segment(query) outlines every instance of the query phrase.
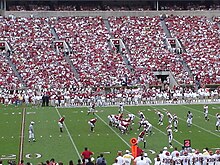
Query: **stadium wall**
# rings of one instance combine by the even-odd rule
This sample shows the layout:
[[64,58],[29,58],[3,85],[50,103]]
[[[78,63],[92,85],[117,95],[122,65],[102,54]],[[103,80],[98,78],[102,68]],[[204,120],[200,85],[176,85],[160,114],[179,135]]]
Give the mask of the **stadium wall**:
[[109,17],[110,16],[114,16],[118,17],[123,16],[157,16],[165,14],[168,15],[173,15],[196,16],[208,16],[206,17],[211,18],[214,16],[220,16],[220,12],[219,10],[205,11],[188,11],[184,10],[186,11],[5,11],[5,16],[13,15],[19,17],[28,17],[32,16],[37,17],[51,17],[55,16],[57,17],[64,16],[62,17],[77,16],[81,17],[86,16],[102,16],[104,19]]
[[0,16],[4,16],[5,15],[4,10],[0,10]]

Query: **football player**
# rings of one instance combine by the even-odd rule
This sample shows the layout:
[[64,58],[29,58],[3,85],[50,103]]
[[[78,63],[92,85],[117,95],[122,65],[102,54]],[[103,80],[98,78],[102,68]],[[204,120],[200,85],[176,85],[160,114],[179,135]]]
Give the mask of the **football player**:
[[209,121],[208,114],[208,105],[206,105],[208,104],[204,105],[203,110],[204,108],[204,116],[206,121]]
[[174,132],[178,132],[178,118],[176,114],[173,115],[173,120]]
[[94,116],[95,114],[95,103],[92,103],[91,106],[88,111],[87,115],[89,115],[91,112]]
[[220,114],[218,113],[216,113],[216,120],[217,118],[216,125],[216,131],[220,131],[219,129],[220,125]]
[[95,124],[97,122],[97,118],[93,118],[94,119],[90,119],[88,122],[88,123],[90,126],[91,133],[92,132],[94,132]]
[[137,143],[142,142],[144,143],[144,148],[146,148],[146,141],[144,137],[146,132],[145,131],[144,129],[143,131],[139,133]]
[[220,150],[216,150],[214,155],[215,157],[215,165],[220,165]]
[[34,129],[33,125],[35,124],[32,120],[29,126],[29,131],[28,129],[29,133],[29,140],[27,141],[32,142],[30,141],[36,142],[34,134]]
[[167,128],[167,133],[169,145],[170,148],[173,148],[172,143],[173,138],[173,134],[170,124]]
[[163,119],[164,115],[159,111],[156,111],[156,115],[157,114],[159,118],[158,121],[158,125],[163,125]]
[[64,116],[60,118],[58,122],[59,128],[60,128],[60,132],[63,132],[63,126],[65,118],[65,116]]
[[193,114],[189,111],[188,110],[187,117],[187,124],[189,128],[192,124]]

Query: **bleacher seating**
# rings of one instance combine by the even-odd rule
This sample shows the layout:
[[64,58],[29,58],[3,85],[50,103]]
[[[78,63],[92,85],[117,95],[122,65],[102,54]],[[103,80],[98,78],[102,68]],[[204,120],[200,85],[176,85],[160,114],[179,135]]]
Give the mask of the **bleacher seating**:
[[207,84],[216,84],[220,83],[220,79],[218,78],[220,75],[220,65],[219,61],[220,47],[219,29],[218,25],[210,20],[204,16],[199,17],[197,16],[185,17],[187,16],[171,16],[166,19],[168,28],[172,35],[180,39],[186,50],[186,53],[182,54],[182,58],[185,60],[195,77],[200,81],[202,85]]

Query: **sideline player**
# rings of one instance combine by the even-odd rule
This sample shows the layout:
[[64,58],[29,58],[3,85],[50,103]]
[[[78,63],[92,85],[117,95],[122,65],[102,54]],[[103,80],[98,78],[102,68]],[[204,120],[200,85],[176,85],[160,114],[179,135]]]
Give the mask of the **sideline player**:
[[209,108],[207,104],[206,105],[205,104],[203,108],[204,110],[204,116],[206,121],[209,121],[208,114],[208,108]]
[[90,126],[90,128],[91,132],[95,132],[94,129],[96,121],[97,123],[97,118],[92,118],[94,119],[90,119],[88,122],[88,123]]
[[60,132],[63,132],[63,126],[65,118],[65,116],[64,116],[60,118],[58,122],[59,128],[60,128]]
[[36,142],[35,138],[34,137],[34,129],[33,125],[35,124],[32,120],[29,126],[29,142],[34,141],[32,142]]
[[187,117],[187,124],[189,128],[192,124],[193,114],[189,111],[188,110]]
[[134,159],[135,158],[131,155],[129,150],[126,150],[124,155],[123,156],[123,157],[125,161],[125,165],[131,165],[131,164]]
[[216,131],[220,131],[219,129],[220,125],[220,114],[218,113],[216,113],[216,120],[217,118],[216,125]]

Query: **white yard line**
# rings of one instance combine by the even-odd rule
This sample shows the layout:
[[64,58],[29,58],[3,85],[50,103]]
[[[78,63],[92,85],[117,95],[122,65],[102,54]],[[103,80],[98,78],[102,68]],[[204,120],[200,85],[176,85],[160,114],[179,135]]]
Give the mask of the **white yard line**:
[[[81,159],[81,156],[76,146],[70,133],[65,123],[63,124],[66,130],[72,144],[77,154],[79,159]],[[56,106],[55,108],[60,118],[62,117],[57,108]]]
[[[167,134],[156,127],[154,126],[152,127],[167,137]],[[182,146],[184,145],[180,142],[173,138],[173,142],[174,141],[180,145]],[[126,110],[124,111],[128,111],[126,112],[131,113],[130,111]],[[138,119],[139,117],[135,115]]]
[[[217,134],[206,129],[204,129],[204,128],[199,126],[199,125],[193,123],[191,124],[209,133],[218,137],[220,137],[220,135]],[[186,122],[186,120],[182,119],[183,118],[178,117],[179,119]],[[157,108],[153,106],[152,106],[150,107]],[[164,111],[164,109],[160,109],[163,111]]]
[[118,133],[104,121],[99,115],[95,114],[99,119],[113,131],[129,148],[130,146]]
[[24,138],[24,134],[25,124],[25,120],[26,108],[24,108],[22,112],[22,121],[21,126],[21,130],[20,134],[21,133],[20,140],[20,144],[19,148],[20,146],[19,155],[19,161],[18,159],[19,163],[23,158],[23,152]]

